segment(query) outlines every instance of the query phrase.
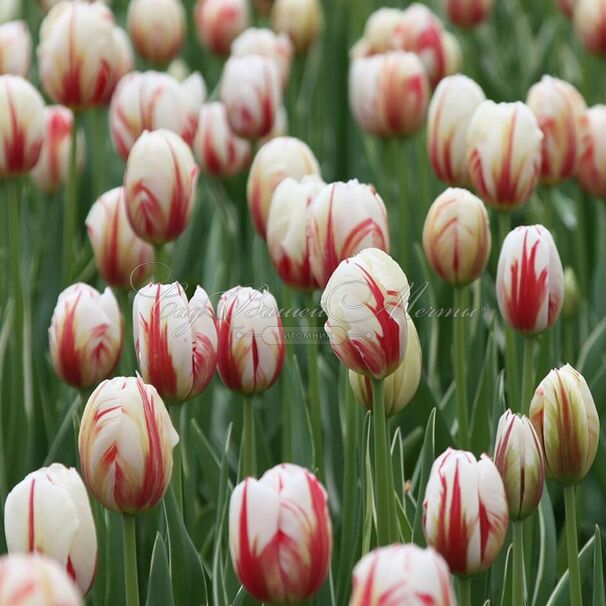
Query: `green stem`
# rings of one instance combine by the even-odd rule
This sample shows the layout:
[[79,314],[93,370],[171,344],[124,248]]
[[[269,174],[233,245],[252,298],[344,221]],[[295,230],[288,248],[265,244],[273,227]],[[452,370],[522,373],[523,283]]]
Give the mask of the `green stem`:
[[122,514],[123,530],[123,553],[125,573],[125,588],[126,606],[139,606],[139,595],[137,565],[136,540],[136,517],[128,514]]
[[527,336],[524,340],[524,352],[523,365],[522,386],[519,410],[526,414],[528,414],[533,393],[534,381],[534,358],[535,340],[533,337]]
[[462,577],[458,578],[459,590],[459,606],[471,606],[471,577]]
[[241,450],[241,467],[240,478],[242,479],[256,475],[255,431],[254,422],[254,414],[252,396],[245,396],[243,406],[243,424]]
[[582,596],[581,581],[578,552],[576,512],[575,495],[575,486],[566,486],[564,489],[565,505],[567,550],[569,575],[570,599],[571,606],[582,606]]
[[522,521],[512,522],[513,534],[513,571],[512,594],[512,606],[522,606],[525,604],[524,589],[524,548],[523,525]]
[[[282,405],[282,421],[281,426],[282,458],[284,462],[291,462],[293,458],[292,433],[293,415],[292,388],[289,373],[290,368],[289,366],[292,355],[292,341],[288,337],[285,341],[285,367],[282,372],[281,379]],[[285,284],[283,284],[283,295],[284,309],[289,312],[293,309],[293,298],[291,289]],[[283,315],[284,329],[287,331],[290,327],[292,319],[290,313]]]
[[[180,441],[173,450],[173,469],[171,481],[177,502],[178,505],[181,511],[183,511],[183,497],[182,474],[182,454],[181,449],[182,445]],[[168,407],[172,423],[179,436],[181,436],[181,420],[182,404],[170,404]]]
[[[467,395],[466,355],[465,332],[467,323],[466,318],[454,316],[454,359],[459,430],[458,434],[460,446],[465,450],[469,450],[469,417]],[[455,314],[461,314],[465,308],[465,287],[456,287],[454,291],[454,302]]]
[[74,277],[74,269],[73,265],[74,253],[77,243],[77,213],[78,191],[77,152],[78,112],[74,112],[74,118],[72,127],[70,153],[69,157],[68,178],[65,195],[64,219],[63,232],[63,285],[66,286],[70,284]]
[[154,246],[154,265],[153,278],[158,283],[167,283],[170,279],[170,263],[169,252],[167,248],[167,244],[159,244]]

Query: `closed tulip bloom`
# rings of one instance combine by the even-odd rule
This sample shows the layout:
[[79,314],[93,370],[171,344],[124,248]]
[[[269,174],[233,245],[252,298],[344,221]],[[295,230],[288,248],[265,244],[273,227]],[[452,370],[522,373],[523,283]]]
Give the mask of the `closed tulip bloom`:
[[487,20],[491,13],[494,5],[494,0],[444,0],[446,15],[451,22],[460,27],[473,27]]
[[126,30],[116,26],[113,31],[115,44],[117,53],[117,59],[115,67],[116,77],[116,82],[117,84],[124,75],[133,71],[135,63],[134,52],[130,39]]
[[535,431],[529,419],[525,416],[519,416],[508,410],[500,418],[497,431],[494,455],[494,462],[503,480],[509,508],[509,516],[512,521],[523,520],[534,512],[538,507],[543,492],[544,482],[544,466],[542,449]]
[[476,574],[489,568],[501,551],[508,529],[508,504],[502,479],[496,466],[487,456],[483,455],[478,462],[472,453],[449,448],[433,462],[423,504],[423,528],[427,544],[437,550],[447,562],[452,573],[464,576]]
[[564,271],[564,294],[562,310],[562,316],[566,319],[571,319],[577,314],[581,301],[581,294],[577,278],[573,268],[571,267],[566,267]]
[[259,480],[247,478],[234,489],[231,497],[229,511],[229,541],[232,560],[237,577],[248,592],[257,600],[268,603],[298,603],[311,597],[320,589],[328,575],[332,549],[332,532],[328,504],[328,496],[323,486],[311,472],[296,465],[285,463],[268,470]]
[[348,606],[395,606],[399,605],[422,606],[456,606],[456,599],[453,589],[448,566],[443,558],[432,548],[423,549],[413,544],[401,545],[395,544],[385,547],[377,548],[366,555],[357,563],[353,571],[353,589]]
[[86,218],[86,226],[88,235],[94,254],[97,268],[104,281],[110,286],[123,289],[130,289],[143,283],[152,273],[154,257],[154,247],[137,236],[129,223],[126,210],[123,188],[119,187],[106,192],[93,204]]
[[179,136],[170,131],[163,129],[144,133],[137,141],[129,154],[124,177],[124,191],[128,218],[135,233],[144,240],[153,244],[162,244],[176,239],[187,227],[195,200],[197,176],[199,171],[189,147]]
[[117,300],[110,289],[106,288],[102,294],[92,287],[83,283],[77,283],[70,286],[61,293],[53,313],[49,330],[49,342],[51,361],[57,375],[65,382],[75,387],[82,389],[95,385],[110,375],[119,360],[123,339],[123,323]]
[[31,35],[25,21],[14,21],[0,25],[0,74],[11,74],[26,77],[29,71],[31,65],[32,43]]
[[75,581],[84,596],[91,588],[94,580],[97,562],[97,542],[94,522],[86,489],[77,471],[57,462],[29,474],[11,490],[6,500],[4,511],[4,523],[8,553],[38,553],[50,557],[64,567],[68,575]]
[[255,290],[249,287],[236,286],[222,294],[217,307],[218,357],[218,371],[223,382],[229,389],[247,394],[261,393],[273,385],[277,379],[283,367],[285,351],[284,337],[279,309],[275,299],[268,291]]
[[6,0],[0,4],[0,23],[5,23],[17,18],[20,11],[20,0]]
[[277,32],[287,34],[293,43],[297,53],[306,52],[318,37],[323,27],[324,15],[320,0],[275,0],[272,8],[270,17],[273,29]]
[[258,141],[258,147],[262,146],[266,143],[275,138],[287,136],[289,125],[288,116],[286,108],[283,105],[278,108],[271,131],[264,137]]
[[582,43],[590,52],[598,54],[606,54],[606,0],[577,0],[573,10],[573,18],[575,31]]
[[515,329],[527,335],[535,335],[544,331],[554,324],[559,315],[563,300],[563,269],[556,245],[549,230],[540,225],[518,227],[508,234],[503,243],[497,269],[496,291],[500,311],[507,323]]
[[587,122],[587,128],[583,139],[581,155],[577,173],[577,177],[584,190],[595,197],[606,197],[606,136],[606,105],[597,105],[588,109],[586,116]]
[[530,418],[542,447],[547,475],[563,485],[574,485],[581,482],[593,464],[597,451],[600,432],[600,421],[591,392],[583,376],[568,364],[561,368],[552,370],[539,385],[535,392],[530,408]]
[[499,210],[512,210],[521,206],[530,198],[536,186],[541,171],[541,144],[543,136],[535,116],[526,105],[520,102],[497,104],[491,101],[485,101],[478,108],[469,123],[467,141],[467,167],[470,180],[480,196],[489,206]]
[[570,19],[572,19],[575,7],[578,3],[578,0],[554,0],[557,7],[564,15]]
[[325,327],[334,353],[347,368],[363,375],[377,379],[382,379],[395,372],[404,359],[407,349],[408,331],[407,308],[409,293],[408,280],[400,267],[387,253],[375,248],[367,248],[356,255],[341,262],[326,285],[320,302],[327,317]]
[[317,160],[310,148],[302,141],[293,137],[277,137],[266,143],[258,150],[250,170],[247,185],[247,199],[253,222],[254,227],[261,237],[265,239],[267,222],[273,193],[281,181],[288,177],[299,180],[308,175],[320,176],[320,168]]
[[199,40],[203,45],[216,54],[226,55],[230,53],[231,43],[248,27],[250,19],[249,9],[247,0],[197,0],[194,9],[194,16]]
[[427,142],[429,159],[432,167],[437,177],[448,184],[464,186],[469,182],[466,162],[467,136],[469,124],[474,113],[486,98],[482,90],[478,84],[466,76],[460,74],[444,78],[438,85],[429,104],[427,127]]
[[457,37],[449,31],[444,30],[441,35],[445,58],[445,76],[451,76],[461,72],[463,65],[463,51]]
[[389,238],[386,207],[373,186],[359,183],[356,179],[345,182],[338,182],[327,185],[316,195],[309,209],[307,230],[309,239],[311,268],[315,281],[324,288],[331,276],[341,262],[366,248],[378,248],[389,253]]
[[396,8],[386,7],[381,7],[372,13],[368,18],[365,25],[363,40],[367,45],[368,54],[378,54],[383,53],[394,48],[394,36],[396,31],[405,20],[402,10]]
[[425,221],[423,232],[423,247],[431,268],[447,283],[457,286],[468,284],[480,276],[485,269],[491,250],[491,236],[488,215],[482,201],[465,189],[449,188],[436,199],[430,208]]

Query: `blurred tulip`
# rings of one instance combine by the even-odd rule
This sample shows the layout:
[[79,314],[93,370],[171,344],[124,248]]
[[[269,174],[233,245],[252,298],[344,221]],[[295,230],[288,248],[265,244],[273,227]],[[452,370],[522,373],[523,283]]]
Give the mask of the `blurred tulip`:
[[572,19],[575,7],[579,0],[555,0],[555,3],[558,8],[564,15],[570,19]]
[[389,237],[386,208],[381,198],[373,186],[359,183],[356,179],[346,182],[337,182],[326,185],[315,197],[309,209],[307,230],[309,241],[311,268],[313,276],[320,287],[325,287],[339,263],[366,248],[377,248],[389,252]]
[[235,487],[231,497],[229,511],[229,541],[232,560],[237,577],[249,593],[259,601],[275,603],[299,603],[314,595],[324,583],[329,571],[332,548],[332,533],[327,494],[323,486],[311,472],[296,465],[285,463],[270,469],[258,480],[249,477]]
[[500,311],[507,323],[516,330],[528,335],[535,335],[544,331],[554,324],[558,317],[562,306],[563,296],[563,269],[555,243],[549,230],[540,225],[518,227],[508,234],[503,243],[498,263],[496,285],[497,297]]
[[273,29],[277,32],[287,34],[293,42],[296,53],[306,52],[315,42],[322,30],[324,22],[324,13],[320,0],[275,0],[272,7],[270,17]]
[[49,330],[49,342],[51,361],[57,375],[65,382],[79,389],[91,387],[110,375],[119,360],[123,339],[123,322],[117,301],[109,287],[101,295],[95,288],[83,283],[77,283],[70,286],[61,293],[53,313]]
[[541,143],[543,136],[535,116],[526,105],[520,102],[497,104],[491,101],[485,101],[478,108],[469,122],[467,141],[467,165],[469,177],[477,192],[488,205],[499,210],[512,210],[521,206],[530,198],[536,186],[540,174],[541,164]]
[[457,37],[449,31],[444,31],[442,34],[442,44],[444,49],[445,59],[445,76],[451,76],[461,72],[463,65],[463,51]]
[[327,317],[325,327],[334,353],[348,369],[375,379],[382,379],[396,371],[404,359],[407,348],[408,322],[406,310],[409,296],[409,287],[407,279],[401,268],[387,253],[375,248],[368,248],[341,262],[328,281],[321,298],[321,305]]
[[568,364],[561,368],[552,370],[539,385],[536,390],[531,404],[529,416],[536,431],[543,451],[547,476],[566,486],[579,484],[589,471],[595,459],[600,435],[600,421],[591,392],[583,376]]
[[101,276],[109,286],[124,289],[130,289],[143,283],[152,273],[154,257],[153,246],[136,236],[128,220],[123,188],[119,187],[106,192],[93,204],[86,218],[86,225],[89,239],[94,253],[96,265]]
[[228,55],[233,41],[248,27],[250,19],[248,1],[244,0],[197,0],[194,9],[194,17],[200,42],[212,52],[223,55]]
[[128,29],[132,41],[139,55],[146,60],[152,63],[161,65],[166,64],[178,54],[183,44],[186,33],[186,25],[185,10],[180,0],[130,0],[127,17]]
[[27,24],[23,21],[14,21],[0,25],[0,74],[11,74],[19,76],[26,77],[30,69],[31,64],[32,46],[32,40]]
[[448,283],[457,286],[468,284],[478,278],[485,269],[491,250],[491,236],[488,215],[482,201],[465,189],[449,188],[434,201],[428,212],[423,229],[423,245],[428,262],[437,275]]
[[368,45],[368,54],[379,54],[393,49],[393,42],[395,33],[405,20],[402,10],[396,8],[386,7],[381,7],[372,13],[368,18],[365,25],[363,41]]
[[424,122],[429,96],[429,85],[422,62],[415,54],[401,51],[394,51],[378,55],[354,59],[351,64],[349,76],[349,102],[354,116],[359,125],[367,132],[381,136],[407,136],[419,129]]
[[494,454],[494,462],[503,480],[508,503],[510,520],[517,521],[525,519],[538,508],[544,488],[544,464],[542,450],[536,433],[529,419],[525,416],[519,416],[507,410],[500,418],[497,430]]
[[285,107],[282,105],[277,109],[273,125],[271,131],[264,137],[258,141],[258,147],[262,146],[266,143],[275,138],[288,136],[288,115]]
[[266,227],[273,193],[281,181],[288,177],[299,180],[308,175],[320,175],[320,167],[313,153],[306,143],[293,137],[278,137],[264,144],[257,152],[250,170],[247,185],[247,199],[254,226],[258,234],[265,239],[266,235]]
[[587,120],[587,127],[583,141],[581,155],[577,173],[578,179],[583,189],[593,196],[604,198],[606,194],[606,136],[606,105],[597,105],[587,110],[586,116]]
[[117,84],[124,75],[133,71],[135,63],[133,47],[127,32],[123,29],[116,26],[113,31],[114,37],[114,42],[116,47],[118,59],[117,59],[115,68],[116,74],[116,82]]
[[86,489],[77,471],[73,468],[67,468],[58,462],[29,474],[11,490],[6,500],[4,511],[4,524],[8,553],[38,553],[50,557],[64,567],[68,575],[75,581],[84,596],[89,592],[94,580],[97,563],[97,541],[94,521]]
[[598,54],[606,54],[606,0],[577,0],[573,10],[573,18],[575,31],[582,43],[590,52]]
[[79,431],[78,447],[83,478],[90,492],[104,507],[119,513],[135,514],[153,508],[163,498],[171,478],[173,464],[172,451],[179,439],[163,402],[153,386],[145,384],[140,377],[118,377],[102,382],[91,395],[84,410]]
[[162,129],[150,132],[144,132],[132,148],[127,161],[124,179],[124,193],[128,218],[135,233],[145,241],[158,245],[174,240],[184,231],[189,222],[195,198],[197,177],[199,171],[190,149],[180,137],[171,131]]
[[366,555],[357,563],[353,571],[353,588],[349,606],[456,606],[456,599],[453,589],[448,566],[442,557],[432,548],[423,549],[413,544],[400,545],[396,544],[385,547],[377,548]]
[[[44,12],[48,12],[52,7],[66,0],[37,0],[40,7]],[[83,0],[89,3],[92,3],[97,1],[104,4],[109,5],[113,4],[111,0]],[[19,3],[19,0],[14,0],[16,4]]]
[[236,136],[231,130],[228,121],[225,106],[220,102],[211,102],[203,105],[199,115],[198,127],[193,144],[193,149],[203,172],[218,177],[227,177],[235,175],[245,170],[250,163],[252,154],[252,147],[249,141]]
[[451,22],[460,27],[473,27],[487,20],[493,10],[494,0],[444,0],[446,15]]
[[249,287],[236,286],[222,294],[217,307],[217,329],[219,342],[218,353],[218,371],[223,382],[228,388],[248,395],[265,391],[275,383],[282,369],[285,352],[285,346],[280,311],[274,297],[267,290],[259,291]]
[[0,23],[5,23],[16,19],[20,12],[21,8],[21,0],[3,0],[0,4]]
[[566,319],[571,319],[577,314],[582,297],[576,275],[572,267],[566,267],[564,271],[564,292],[562,310],[562,316]]
[[447,562],[452,573],[464,576],[473,575],[488,569],[499,555],[507,533],[508,525],[508,504],[502,479],[494,463],[484,454],[478,462],[472,453],[449,448],[436,459],[431,469],[423,503],[423,528],[427,544],[437,550]]

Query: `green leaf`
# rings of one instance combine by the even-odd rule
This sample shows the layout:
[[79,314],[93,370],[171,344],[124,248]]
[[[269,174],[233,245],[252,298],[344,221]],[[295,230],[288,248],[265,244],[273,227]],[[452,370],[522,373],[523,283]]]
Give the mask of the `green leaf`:
[[370,453],[371,451],[370,441],[371,413],[367,412],[364,423],[363,438],[365,446],[364,453],[364,467],[363,485],[365,488],[364,502],[365,501],[363,526],[362,549],[362,554],[366,554],[370,549],[372,534],[374,516],[374,507],[372,475],[372,461]]
[[513,546],[511,543],[508,548],[502,584],[501,606],[510,606],[512,603],[512,583],[511,579],[512,575],[513,559]]
[[541,606],[545,604],[554,585],[556,574],[556,568],[554,555],[557,551],[557,542],[555,521],[550,496],[546,486],[545,486],[538,510],[539,530],[539,550],[537,568],[535,575],[534,588],[532,603],[533,606]]
[[160,533],[157,533],[152,552],[148,583],[146,606],[174,606],[173,598],[170,580],[170,570],[164,541]]
[[596,524],[595,528],[594,539],[593,577],[593,606],[602,606],[606,605],[604,582],[603,563],[601,537],[600,527]]

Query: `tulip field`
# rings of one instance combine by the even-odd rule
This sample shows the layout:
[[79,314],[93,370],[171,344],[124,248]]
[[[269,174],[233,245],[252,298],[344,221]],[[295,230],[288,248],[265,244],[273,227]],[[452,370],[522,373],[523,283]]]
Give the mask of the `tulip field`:
[[0,0],[0,454],[0,606],[606,606],[603,541],[606,530],[606,437],[600,421],[606,401],[606,0],[17,0]]

